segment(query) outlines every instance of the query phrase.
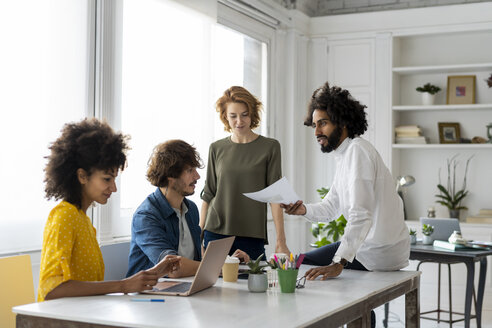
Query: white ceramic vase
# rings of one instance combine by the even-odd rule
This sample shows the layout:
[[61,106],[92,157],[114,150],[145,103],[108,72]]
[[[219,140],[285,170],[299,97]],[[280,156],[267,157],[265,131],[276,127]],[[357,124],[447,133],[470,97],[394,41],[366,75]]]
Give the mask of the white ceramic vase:
[[435,95],[431,94],[427,92],[422,92],[422,103],[425,107],[426,106],[434,105],[435,99]]
[[264,292],[267,290],[268,286],[268,279],[267,274],[263,273],[259,274],[252,274],[250,273],[248,277],[248,290],[251,292]]
[[429,245],[433,243],[433,238],[431,236],[423,235],[423,238],[422,243],[426,245]]
[[410,239],[411,245],[415,245],[417,242],[417,240],[416,235],[410,235]]

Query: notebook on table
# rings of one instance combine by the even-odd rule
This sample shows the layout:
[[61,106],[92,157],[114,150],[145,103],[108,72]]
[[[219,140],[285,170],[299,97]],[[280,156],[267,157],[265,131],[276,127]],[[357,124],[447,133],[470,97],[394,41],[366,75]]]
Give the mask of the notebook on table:
[[169,279],[165,279],[157,283],[152,290],[144,291],[145,294],[187,296],[191,295],[210,287],[214,285],[218,278],[227,255],[229,253],[235,237],[229,237],[209,242],[201,262],[194,278],[192,282],[186,282]]

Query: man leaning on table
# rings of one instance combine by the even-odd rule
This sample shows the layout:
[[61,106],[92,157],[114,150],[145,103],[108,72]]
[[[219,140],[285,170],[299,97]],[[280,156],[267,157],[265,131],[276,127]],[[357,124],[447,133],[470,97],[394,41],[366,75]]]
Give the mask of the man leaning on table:
[[359,137],[367,130],[365,107],[352,97],[348,91],[326,83],[313,93],[304,124],[312,127],[322,152],[328,153],[333,151],[336,164],[336,174],[330,190],[322,202],[314,204],[305,204],[301,201],[291,204],[281,204],[287,214],[302,215],[313,222],[334,220],[343,214],[347,220],[345,232],[340,241],[306,253],[303,263],[321,266],[307,271],[306,276],[309,281],[321,276],[322,280],[340,275],[344,268],[360,270],[390,271],[402,269],[407,266],[410,252],[410,243],[408,230],[404,222],[403,204],[395,189],[393,178],[375,148],[367,141]]
[[[147,175],[148,181],[158,188],[149,195],[137,209],[133,216],[131,233],[132,233],[127,277],[153,266],[168,255],[181,255],[181,264],[178,270],[168,274],[172,278],[183,277],[195,275],[201,260],[199,213],[197,207],[194,202],[186,198],[194,193],[196,183],[200,177],[197,170],[201,165],[201,159],[195,148],[182,140],[170,140],[156,146],[149,160]],[[239,250],[233,254],[245,262],[249,262],[249,255]]]

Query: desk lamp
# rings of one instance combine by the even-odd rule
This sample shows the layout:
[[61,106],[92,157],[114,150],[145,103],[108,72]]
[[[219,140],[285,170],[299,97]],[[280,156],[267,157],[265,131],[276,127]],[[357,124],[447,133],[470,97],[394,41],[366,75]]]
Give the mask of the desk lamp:
[[415,179],[413,176],[407,175],[405,176],[399,176],[397,179],[397,183],[396,190],[398,194],[401,198],[403,203],[404,215],[404,219],[407,220],[407,217],[402,189],[401,188],[410,186],[415,183]]

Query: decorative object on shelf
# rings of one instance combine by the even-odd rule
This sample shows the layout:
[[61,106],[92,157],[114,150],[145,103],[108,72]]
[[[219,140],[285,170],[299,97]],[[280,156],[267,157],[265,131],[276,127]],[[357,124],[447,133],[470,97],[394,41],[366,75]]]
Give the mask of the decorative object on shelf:
[[433,218],[437,217],[435,215],[435,208],[431,206],[431,207],[428,208],[427,215],[428,218]]
[[430,225],[426,224],[423,224],[422,226],[422,230],[423,238],[422,243],[426,245],[429,245],[433,243],[433,238],[430,236],[432,235],[434,231],[434,227]]
[[467,223],[486,224],[492,224],[492,209],[480,209],[478,214],[472,216],[468,216],[466,220]]
[[417,241],[416,230],[414,229],[410,229],[409,232],[411,245],[415,245]]
[[460,137],[461,139],[460,130],[460,125],[459,123],[449,122],[440,122],[438,123],[439,135],[439,142],[442,144],[451,144],[460,143]]
[[422,129],[417,125],[407,125],[403,126],[399,126],[395,127],[395,131],[396,137],[395,142],[398,144],[427,144],[427,139],[422,134]]
[[424,86],[416,88],[416,91],[421,92],[422,96],[422,104],[427,106],[430,105],[434,105],[435,101],[435,94],[437,94],[441,89],[440,87],[433,85],[427,82]]
[[397,183],[396,190],[398,194],[402,200],[404,213],[404,220],[407,220],[407,214],[406,212],[404,199],[403,195],[402,188],[410,186],[414,184],[416,179],[412,176],[408,175],[405,176],[399,176],[397,179]]
[[447,104],[475,104],[475,93],[476,75],[468,75],[466,76],[448,76],[447,89]]
[[485,138],[477,136],[476,136],[472,138],[471,143],[474,144],[483,144],[487,143],[487,140]]
[[248,262],[247,264],[249,268],[248,272],[248,290],[251,292],[265,292],[268,287],[268,278],[263,268],[270,266],[268,264],[264,265],[261,265],[260,262],[264,254],[261,254],[256,260]]
[[[344,234],[344,230],[347,223],[346,218],[342,215],[337,219],[331,221],[327,223],[321,222],[311,224],[311,231],[313,236],[317,239],[311,246],[318,248],[332,243],[338,241],[340,237]],[[316,190],[322,199],[326,196],[330,189],[322,187],[322,188]]]
[[486,79],[484,80],[486,81],[489,88],[492,88],[492,74]]
[[467,196],[468,192],[466,189],[467,175],[468,170],[470,161],[473,157],[473,155],[468,158],[466,162],[464,174],[462,187],[460,190],[456,190],[456,169],[459,165],[459,161],[455,158],[459,155],[454,155],[451,159],[447,159],[447,182],[445,188],[441,183],[441,179],[440,168],[438,174],[439,178],[439,182],[437,186],[441,194],[434,195],[439,199],[436,202],[448,208],[449,212],[451,218],[459,218],[459,214],[461,209],[468,209],[467,207],[461,205],[462,200]]
[[487,143],[492,143],[492,123],[490,123],[486,126],[487,130],[487,135],[488,139]]

